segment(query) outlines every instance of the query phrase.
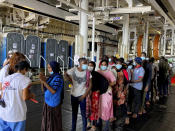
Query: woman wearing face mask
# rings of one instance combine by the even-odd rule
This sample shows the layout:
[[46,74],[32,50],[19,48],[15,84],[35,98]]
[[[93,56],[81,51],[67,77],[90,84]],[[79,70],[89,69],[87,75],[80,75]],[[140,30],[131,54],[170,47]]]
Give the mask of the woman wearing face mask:
[[[114,109],[115,111],[118,105],[119,107],[120,105],[122,113],[126,119],[125,118],[125,123],[128,124],[129,124],[129,120],[127,116],[127,111],[126,104],[125,102],[127,93],[125,89],[126,88],[124,84],[124,74],[122,68],[122,62],[119,58],[119,61],[118,59],[116,63],[117,79],[116,84],[114,88],[113,89]],[[114,113],[115,115],[116,117],[116,112]]]
[[108,81],[109,82],[109,86],[107,92],[101,95],[100,98],[100,107],[99,111],[100,116],[99,117],[103,120],[104,120],[106,124],[105,123],[104,131],[108,131],[109,129],[110,120],[113,120],[114,119],[113,112],[113,105],[112,90],[112,86],[114,86],[116,82],[116,79],[112,72],[108,70],[108,61],[104,60],[101,61],[101,66],[99,71],[98,72],[104,76]]
[[41,82],[44,86],[44,90],[45,90],[44,94],[45,102],[43,109],[43,115],[42,120],[41,131],[62,131],[62,123],[61,110],[61,106],[63,99],[63,93],[64,81],[62,75],[61,76],[60,64],[55,61],[53,61],[48,64],[48,71],[50,74],[49,78],[46,81],[46,77],[41,74],[40,75],[40,80]]
[[91,92],[92,90],[91,101],[91,112],[90,119],[92,122],[92,126],[91,131],[95,131],[96,130],[97,122],[98,118],[99,120],[99,101],[100,95],[106,92],[108,88],[108,86],[109,84],[107,79],[99,73],[95,71],[96,64],[94,63],[96,62],[91,61],[88,65],[88,69],[91,73],[92,77],[92,87]]
[[0,117],[0,131],[25,131],[26,116],[27,108],[26,103],[25,101],[30,99],[34,97],[34,94],[30,93],[29,88],[28,88],[31,82],[31,80],[27,77],[25,75],[28,71],[30,67],[29,63],[26,61],[22,61],[15,65],[16,73],[13,74],[8,76],[5,78],[3,83],[2,84],[3,89],[3,93],[2,97],[5,103],[5,107],[4,108],[0,106],[0,112],[1,110]]
[[91,81],[88,75],[87,68],[88,70],[88,66],[87,61],[85,58],[80,58],[79,61],[79,66],[71,69],[69,70],[65,73],[65,77],[71,82],[72,82],[73,86],[71,89],[71,96],[72,114],[72,131],[76,131],[76,124],[77,120],[78,110],[79,104],[80,106],[81,112],[83,124],[83,131],[86,131],[87,126],[86,109],[86,97],[89,93],[91,89]]

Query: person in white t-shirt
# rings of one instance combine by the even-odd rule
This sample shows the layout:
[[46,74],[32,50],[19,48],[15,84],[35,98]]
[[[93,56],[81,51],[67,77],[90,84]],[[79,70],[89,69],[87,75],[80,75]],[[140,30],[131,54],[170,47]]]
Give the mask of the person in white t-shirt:
[[[65,73],[66,77],[68,78],[71,83],[72,81],[73,86],[71,90],[71,96],[72,114],[72,131],[76,131],[76,124],[77,120],[78,110],[79,104],[80,106],[81,112],[83,124],[83,131],[86,131],[87,126],[86,109],[86,97],[91,89],[91,79],[88,83],[88,79],[87,76],[90,80],[90,74],[89,72],[89,76],[87,75],[88,73],[87,68],[88,70],[88,66],[87,61],[85,58],[80,58],[79,61],[79,67],[76,67],[69,70]],[[87,86],[88,84],[88,88]]]
[[3,107],[1,103],[0,110],[1,110],[0,117],[0,131],[25,131],[25,127],[26,117],[27,107],[25,101],[30,99],[34,97],[34,94],[30,93],[29,88],[28,88],[31,82],[31,80],[27,77],[25,75],[28,71],[30,67],[29,63],[27,61],[23,61],[19,63],[15,66],[17,72],[13,74],[6,77],[3,82],[2,86],[3,94],[1,100],[2,101],[3,99],[4,103],[4,105]]
[[[5,77],[7,77],[7,76],[16,72],[15,65],[19,63],[20,62],[25,60],[25,57],[22,53],[16,52],[14,53],[13,54],[9,61],[9,64],[5,65],[0,71],[0,91],[1,92],[2,83]],[[0,99],[2,94],[0,93]]]

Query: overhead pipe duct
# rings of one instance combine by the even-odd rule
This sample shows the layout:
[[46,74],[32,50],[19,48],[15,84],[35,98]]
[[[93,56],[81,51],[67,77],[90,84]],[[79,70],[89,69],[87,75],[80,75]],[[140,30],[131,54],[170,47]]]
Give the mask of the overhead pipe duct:
[[175,28],[175,24],[173,22],[168,16],[162,9],[156,1],[157,0],[149,0],[149,3],[162,15],[167,21],[168,19],[169,24],[172,26],[174,27],[172,28]]
[[79,11],[86,13],[88,15],[92,16],[92,13],[91,13],[86,10],[79,7],[75,5],[70,3],[70,2],[63,0],[56,0],[59,1],[62,3],[66,4],[66,5],[78,10]]
[[151,11],[151,6],[144,6],[140,7],[136,7],[122,8],[118,8],[114,9],[109,13],[112,14],[124,14],[137,13],[143,13]]

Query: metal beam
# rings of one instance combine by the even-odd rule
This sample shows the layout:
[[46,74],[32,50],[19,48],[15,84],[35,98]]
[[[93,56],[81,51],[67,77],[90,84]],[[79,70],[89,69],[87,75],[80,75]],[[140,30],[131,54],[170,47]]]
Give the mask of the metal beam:
[[109,13],[112,14],[124,14],[137,13],[143,13],[151,11],[151,6],[145,6],[141,7],[137,7],[123,8],[118,8],[114,9]]
[[[9,7],[13,7],[13,4],[16,5],[27,8],[31,9],[35,11],[43,13],[57,18],[64,19],[65,19],[66,16],[72,16],[76,14],[71,13],[66,11],[49,5],[35,0],[0,0],[0,4],[10,5],[9,6]],[[104,25],[97,25],[96,28],[96,30],[99,30],[111,33],[111,34],[115,32],[115,29],[112,28]],[[11,4],[6,4],[6,3],[10,3]],[[77,23],[78,25],[78,22],[74,22]],[[6,2],[4,3],[1,2]],[[91,27],[90,25],[89,27]]]
[[168,20],[169,24],[175,28],[175,24],[173,22],[162,9],[155,0],[151,0],[149,1],[150,3],[159,13],[160,14],[167,20]]
[[78,10],[78,11],[86,13],[86,14],[91,16],[92,14],[86,10],[75,5],[70,3],[70,2],[63,0],[56,0],[59,1],[62,3],[66,4],[66,5]]

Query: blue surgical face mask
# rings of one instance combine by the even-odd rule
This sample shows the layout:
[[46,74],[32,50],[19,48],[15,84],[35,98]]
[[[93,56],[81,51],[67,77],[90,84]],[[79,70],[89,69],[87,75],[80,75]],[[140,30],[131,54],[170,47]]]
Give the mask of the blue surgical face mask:
[[88,69],[88,65],[86,64],[82,64],[82,70],[87,70]]
[[134,60],[133,65],[136,66],[136,62]]
[[54,74],[54,72],[53,71],[48,73],[50,73],[50,75]]
[[107,70],[107,66],[103,66],[103,65],[99,68],[102,68],[100,69],[104,71]]
[[129,64],[128,69],[132,69],[132,67],[134,66],[130,65]]
[[122,65],[118,64],[117,63],[116,67],[119,71],[122,67]]
[[112,61],[110,57],[109,60],[110,63]]
[[145,60],[145,57],[141,57],[142,61]]

